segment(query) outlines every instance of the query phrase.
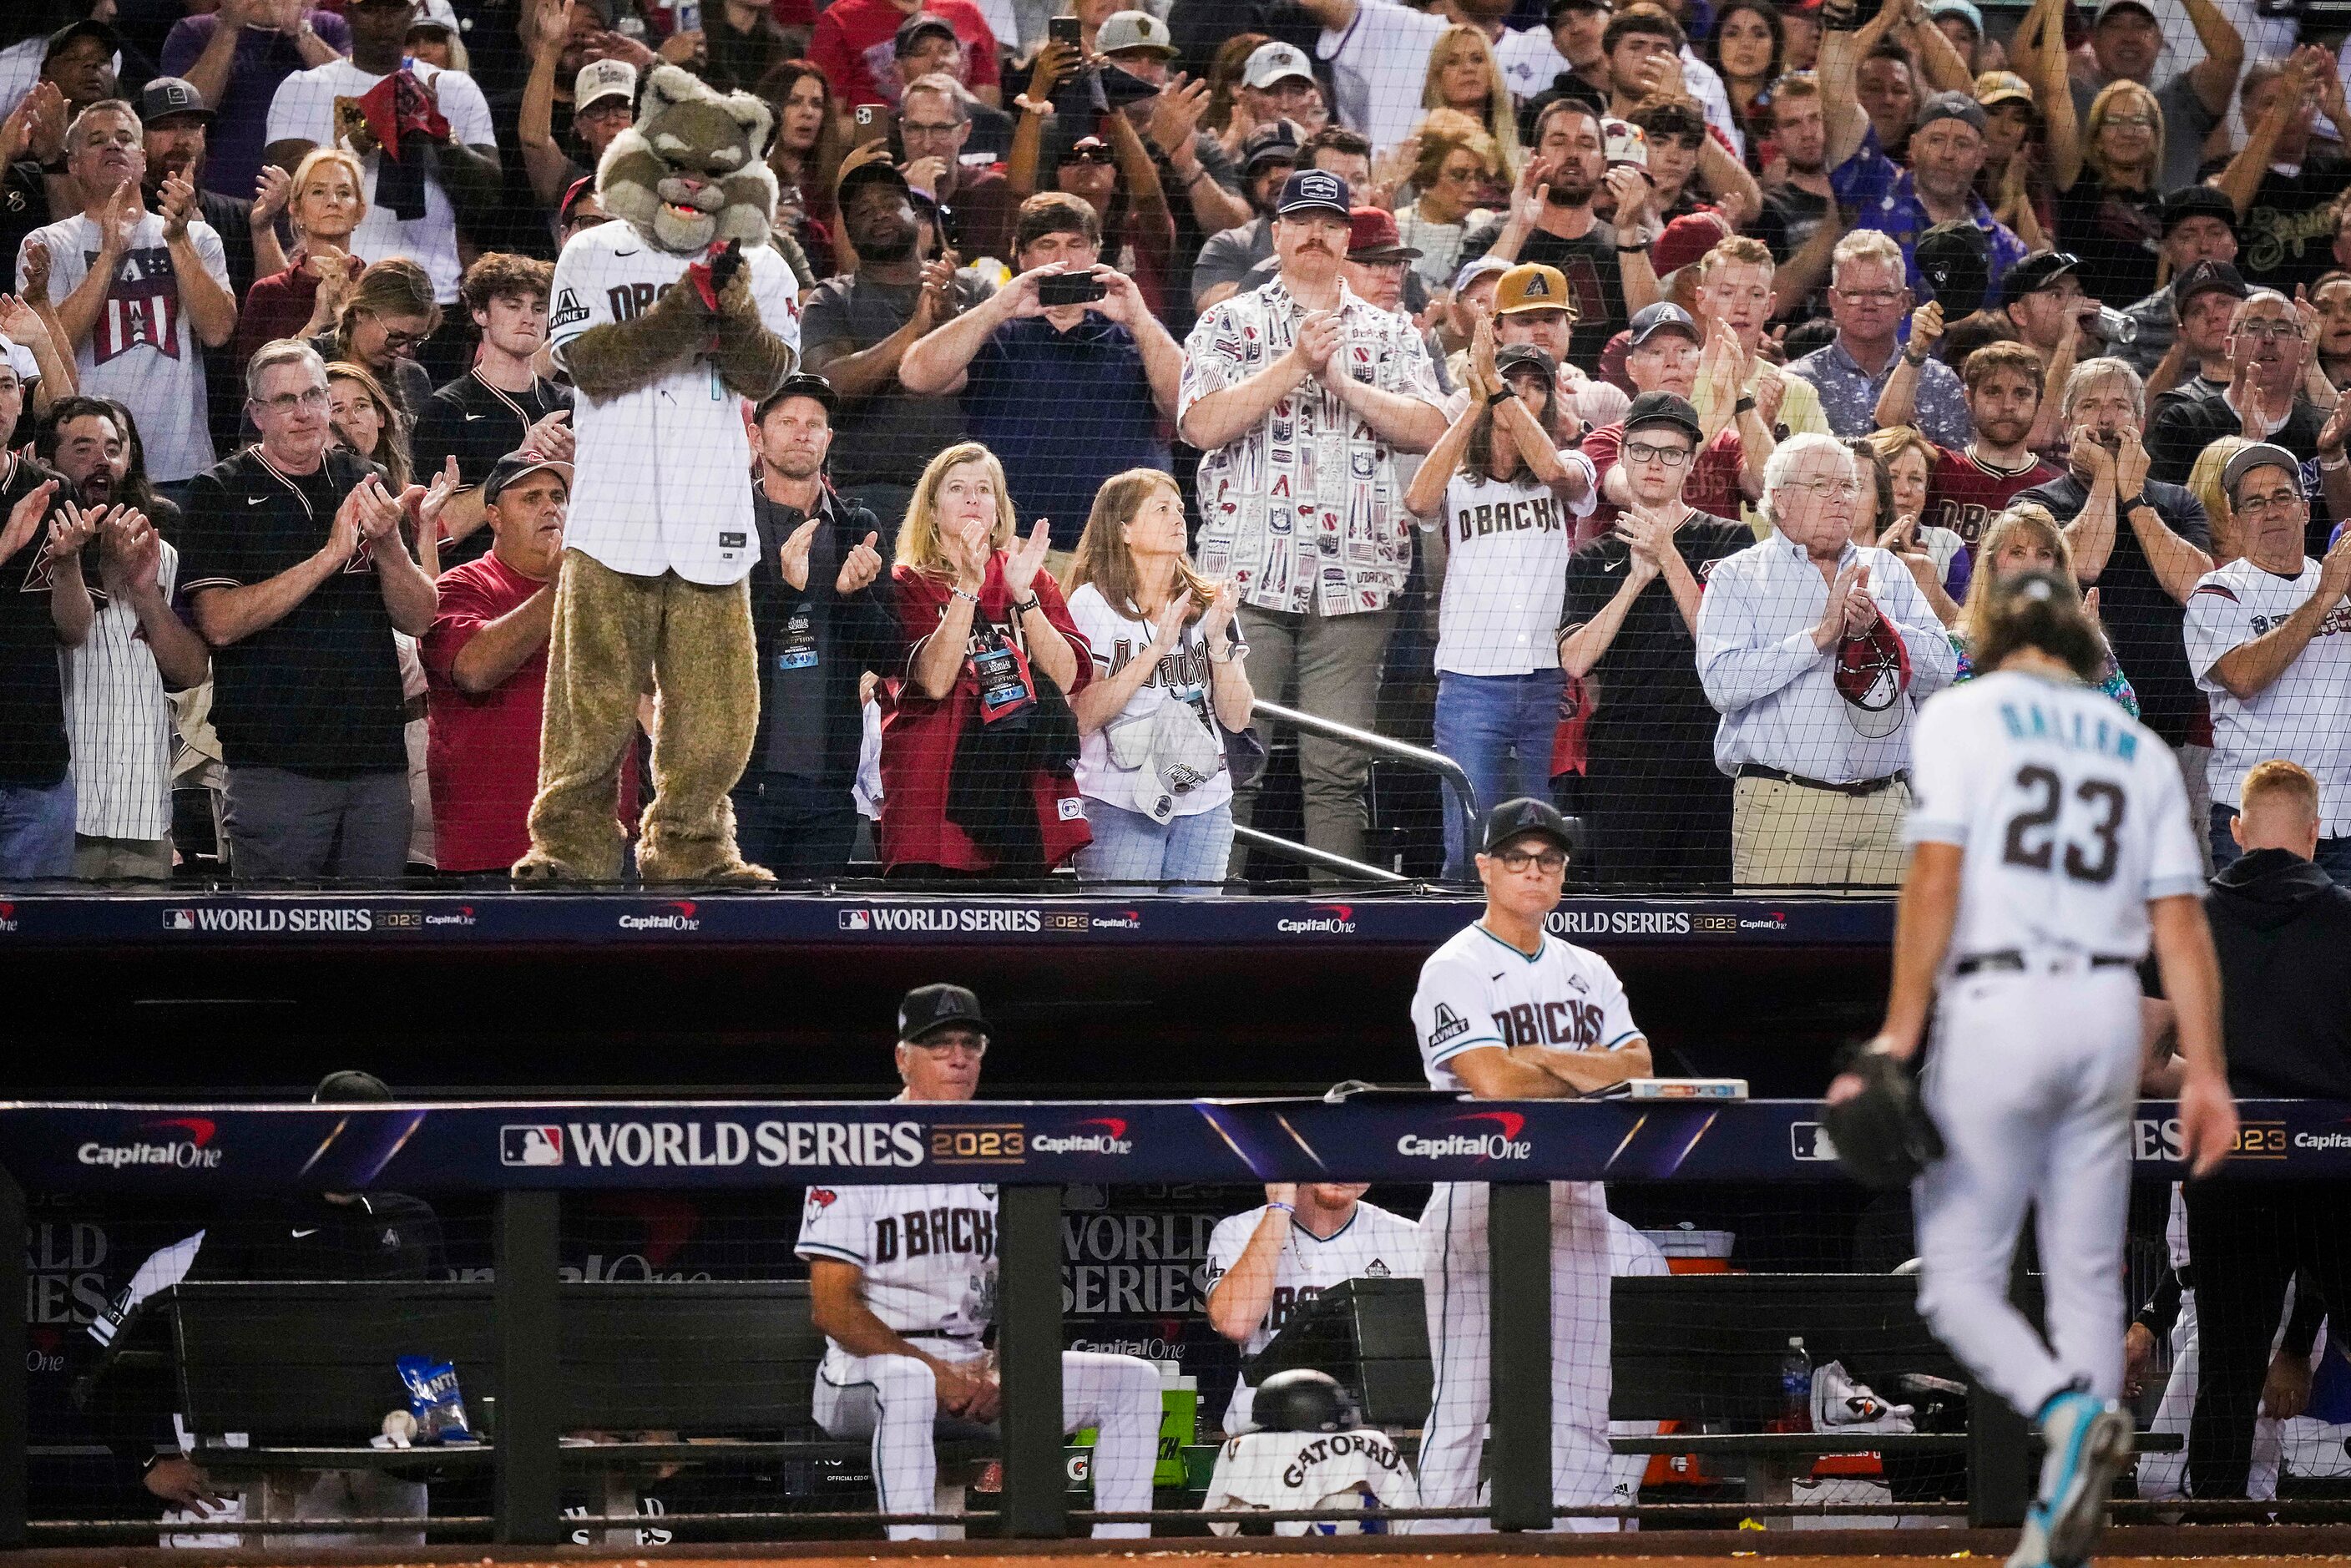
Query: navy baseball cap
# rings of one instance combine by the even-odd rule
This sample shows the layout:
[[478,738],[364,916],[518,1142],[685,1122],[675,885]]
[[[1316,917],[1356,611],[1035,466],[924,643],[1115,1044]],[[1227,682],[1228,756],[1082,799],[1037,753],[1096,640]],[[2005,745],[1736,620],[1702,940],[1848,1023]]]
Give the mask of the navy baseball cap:
[[1556,361],[1547,350],[1531,342],[1501,347],[1495,355],[1496,372],[1506,379],[1513,371],[1532,369],[1541,375],[1547,383],[1555,383],[1558,372]]
[[1346,224],[1353,221],[1347,182],[1330,172],[1315,169],[1294,171],[1286,180],[1276,205],[1277,215],[1286,217],[1311,212],[1322,212]]
[[951,1025],[968,1025],[985,1035],[991,1033],[976,994],[967,988],[946,983],[936,983],[914,988],[905,995],[898,1009],[898,1037],[901,1041],[918,1042],[933,1032]]
[[312,1103],[323,1104],[391,1102],[395,1097],[388,1085],[376,1075],[359,1070],[340,1070],[329,1074],[320,1081],[311,1097]]
[[1629,324],[1628,348],[1638,348],[1661,331],[1679,331],[1703,348],[1704,336],[1692,316],[1679,306],[1668,301],[1660,301],[1645,308],[1634,315]]
[[1574,849],[1573,831],[1564,816],[1549,802],[1531,798],[1520,798],[1503,802],[1491,810],[1486,819],[1480,852],[1493,854],[1515,840],[1531,836],[1543,838],[1571,854]]
[[1933,120],[1943,119],[1955,120],[1970,125],[1980,134],[1988,125],[1988,115],[1970,92],[1949,90],[1932,95],[1920,105],[1916,120],[1916,129],[1922,131]]
[[531,474],[544,470],[559,472],[569,489],[573,480],[573,466],[569,462],[518,451],[507,454],[498,459],[484,485],[484,501],[494,506],[503,490]]

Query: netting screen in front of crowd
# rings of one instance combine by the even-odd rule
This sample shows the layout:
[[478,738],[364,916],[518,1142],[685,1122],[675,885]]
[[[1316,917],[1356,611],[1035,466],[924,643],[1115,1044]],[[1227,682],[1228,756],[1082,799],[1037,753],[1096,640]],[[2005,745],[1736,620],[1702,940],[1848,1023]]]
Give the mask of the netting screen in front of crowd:
[[2085,592],[2105,651],[2076,673],[2179,758],[2197,831],[2221,862],[2246,770],[2282,757],[2318,776],[2328,844],[2351,837],[2347,620],[2351,298],[2341,28],[2239,0],[1783,5],[1775,0],[970,0],[534,3],[462,26],[436,5],[91,20],[69,0],[16,21],[0,75],[5,534],[0,534],[0,879],[303,884],[953,880],[1195,892],[1474,880],[1483,811],[1531,795],[1581,820],[1571,884],[1625,891],[1886,890],[1899,877],[1917,707],[1979,670],[1991,586],[2022,570],[2057,570]]

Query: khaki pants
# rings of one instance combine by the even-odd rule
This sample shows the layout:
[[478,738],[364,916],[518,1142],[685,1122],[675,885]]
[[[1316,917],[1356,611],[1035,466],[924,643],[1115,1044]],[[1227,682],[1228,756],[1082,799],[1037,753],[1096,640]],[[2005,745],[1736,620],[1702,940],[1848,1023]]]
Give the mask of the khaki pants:
[[[1394,608],[1335,617],[1266,611],[1244,604],[1236,617],[1249,651],[1249,674],[1258,697],[1367,730],[1374,727],[1384,653],[1396,615]],[[1364,853],[1369,754],[1311,736],[1298,737],[1306,844],[1359,861]],[[1255,788],[1236,791],[1233,805],[1236,823],[1249,823],[1256,797]],[[1244,875],[1247,849],[1237,842],[1233,875]],[[1333,873],[1317,870],[1311,874],[1318,883],[1339,881]]]
[[173,863],[173,844],[169,834],[151,841],[77,834],[74,856],[74,875],[79,880],[98,882],[141,881],[170,881]]
[[1876,887],[1898,885],[1906,862],[1900,830],[1912,799],[1907,782],[1896,782],[1871,795],[1856,796],[1768,779],[1746,777],[1734,780],[1732,819],[1732,879],[1738,894],[1798,887]]

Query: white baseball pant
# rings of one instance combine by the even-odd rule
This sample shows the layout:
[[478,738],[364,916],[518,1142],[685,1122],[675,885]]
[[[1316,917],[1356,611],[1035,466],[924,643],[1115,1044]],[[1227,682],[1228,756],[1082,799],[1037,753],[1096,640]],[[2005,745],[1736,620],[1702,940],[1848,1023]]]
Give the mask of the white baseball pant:
[[[1434,1395],[1419,1455],[1422,1507],[1467,1508],[1478,1502],[1479,1465],[1490,1409],[1490,1264],[1488,1245],[1489,1187],[1483,1183],[1437,1184],[1420,1223],[1426,1314],[1435,1371]],[[1606,1411],[1611,1384],[1610,1253],[1604,1189],[1599,1183],[1551,1183],[1552,1250],[1552,1471],[1553,1503],[1561,1507],[1607,1506],[1614,1502]],[[1486,1531],[1485,1521],[1439,1520],[1419,1522],[1424,1532]],[[1566,1521],[1573,1531],[1615,1531],[1614,1520],[1582,1518]]]
[[[2184,1443],[2195,1407],[2199,1366],[2198,1320],[2193,1289],[2181,1291],[2179,1309],[2172,1333],[2173,1362],[2150,1432],[2179,1434]],[[2264,1414],[2255,1423],[2246,1495],[2250,1500],[2274,1500],[2283,1463],[2283,1423]],[[2155,1500],[2185,1498],[2186,1454],[2181,1452],[2145,1454],[2137,1463],[2137,1490],[2140,1497]],[[2289,1285],[2279,1339],[2294,1308],[2294,1286]],[[2325,1343],[2323,1332],[2317,1345]]]
[[[937,1463],[932,1431],[939,1416],[935,1376],[928,1364],[909,1355],[850,1356],[832,1349],[819,1368],[812,1403],[817,1425],[836,1438],[871,1437],[871,1463],[882,1514],[947,1512],[935,1507]],[[1064,1432],[1092,1427],[1099,1432],[1092,1461],[1094,1508],[1107,1511],[1141,1511],[1150,1509],[1162,1415],[1160,1374],[1151,1363],[1133,1356],[1064,1351],[1062,1357]],[[959,1539],[961,1527],[894,1522],[886,1527],[892,1540]],[[1147,1523],[1095,1524],[1096,1538],[1149,1536]]]
[[[2102,1400],[2118,1396],[2126,1322],[2124,1250],[2131,1157],[2129,1137],[2140,1060],[2139,990],[2129,967],[2091,968],[2076,964],[2059,970],[1989,971],[1956,979],[1941,990],[1933,1049],[1921,1081],[1924,1099],[1949,1152],[1913,1183],[1921,1273],[1917,1306],[1934,1333],[1977,1379],[2030,1418],[2058,1391],[2077,1381]],[[2047,1343],[2008,1299],[2011,1261],[2027,1205],[2033,1206],[2049,1332]]]

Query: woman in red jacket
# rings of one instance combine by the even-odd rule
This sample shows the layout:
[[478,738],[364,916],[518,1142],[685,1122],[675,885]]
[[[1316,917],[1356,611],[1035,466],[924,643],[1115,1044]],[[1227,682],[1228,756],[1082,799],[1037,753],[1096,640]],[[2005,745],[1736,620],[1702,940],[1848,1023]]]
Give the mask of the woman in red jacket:
[[1067,700],[1093,678],[1092,652],[1071,620],[1058,583],[1041,570],[1050,539],[1044,521],[1022,539],[1000,462],[984,444],[967,442],[947,447],[929,463],[915,488],[898,538],[893,583],[906,652],[903,667],[884,686],[881,766],[884,788],[880,853],[890,874],[1037,876],[1065,861],[1091,840],[1073,774],[1079,741]]
[[364,169],[353,153],[339,148],[320,148],[305,156],[295,172],[288,197],[288,218],[298,244],[284,271],[256,280],[241,308],[235,361],[241,367],[261,345],[278,339],[313,336],[334,323],[338,309],[366,265],[348,253],[349,239],[367,212]]

